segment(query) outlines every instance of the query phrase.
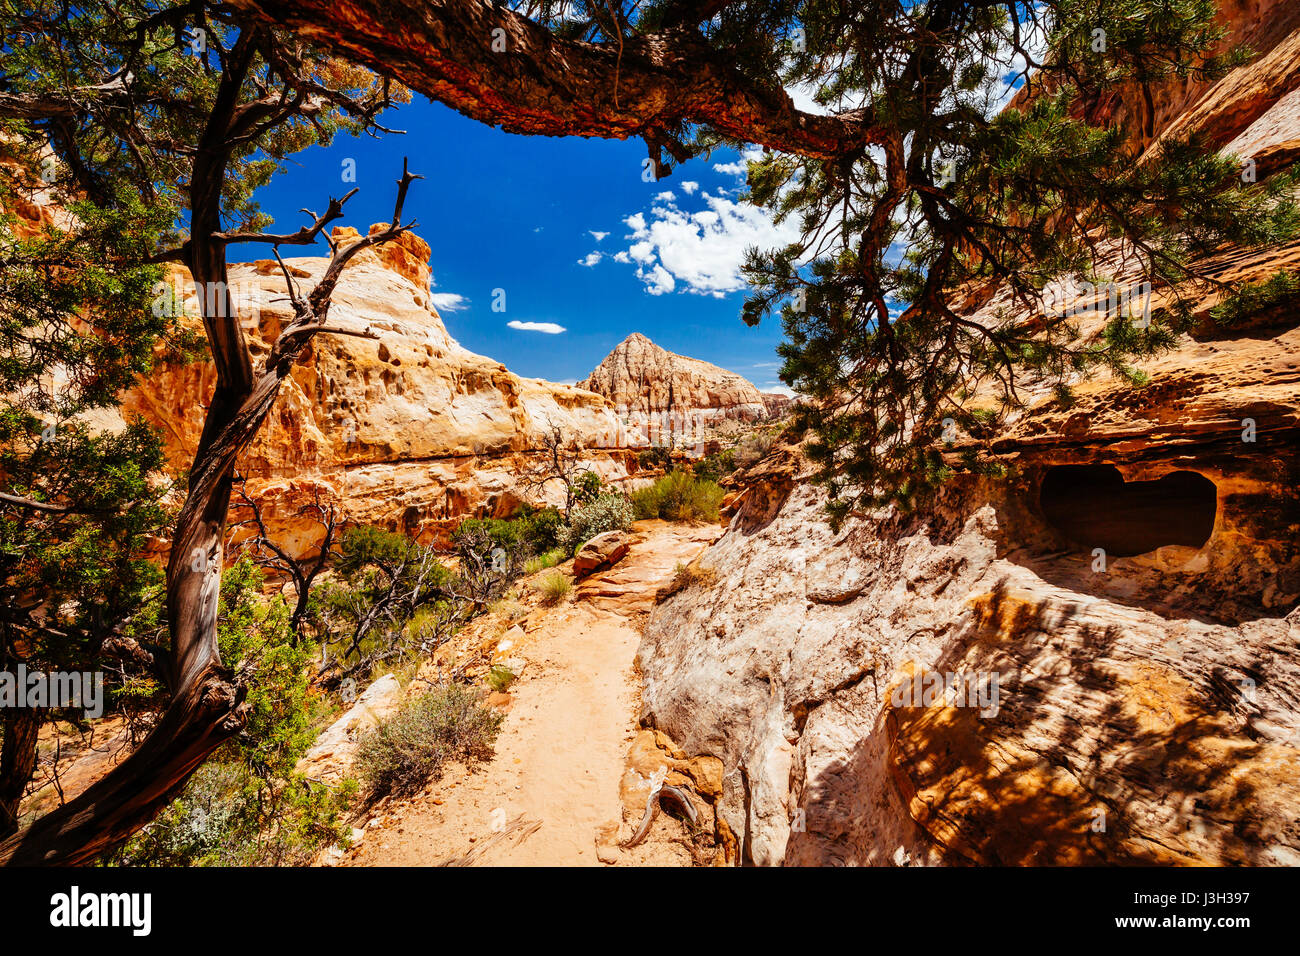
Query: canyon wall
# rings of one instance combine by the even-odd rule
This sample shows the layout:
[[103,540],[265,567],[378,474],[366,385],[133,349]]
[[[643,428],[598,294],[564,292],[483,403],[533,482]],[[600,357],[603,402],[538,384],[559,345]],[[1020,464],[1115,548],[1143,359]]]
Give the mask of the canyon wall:
[[[374,336],[317,335],[293,368],[263,429],[236,465],[252,496],[259,500],[274,536],[297,554],[313,549],[321,529],[302,509],[318,499],[338,504],[353,520],[402,531],[440,544],[465,516],[506,515],[531,494],[518,477],[539,460],[540,435],[553,425],[584,445],[591,465],[608,480],[619,482],[636,469],[635,438],[624,431],[610,402],[586,390],[517,376],[497,362],[463,349],[448,333],[430,298],[429,246],[408,233],[396,241],[358,254],[344,272],[330,310],[330,326]],[[209,361],[164,363],[149,379],[123,397],[123,415],[140,415],[164,429],[170,461],[178,468],[189,465],[202,428],[203,409],[215,385],[215,370]],[[279,264],[267,260],[230,267],[229,285],[257,363],[292,313]],[[304,294],[324,272],[325,257],[287,258],[288,270]],[[199,312],[189,273],[178,269],[170,276],[190,316]],[[334,230],[337,242],[356,241],[356,231],[345,227]],[[546,494],[560,494],[553,482]]]
[[[1204,296],[1202,330],[1143,367],[1151,381],[1140,389],[1106,376],[1080,386],[1068,409],[1043,392],[1004,428],[991,449],[1010,468],[1008,479],[956,477],[929,506],[908,514],[888,510],[831,532],[797,447],[780,448],[750,470],[729,502],[729,530],[700,559],[699,584],[669,597],[654,611],[638,655],[645,723],[665,733],[690,756],[719,758],[725,771],[717,810],[737,838],[739,862],[758,864],[1028,864],[1139,863],[1300,865],[1300,317],[1294,300],[1259,314],[1244,328],[1225,332],[1207,319],[1216,297]],[[1251,35],[1263,55],[1213,85],[1156,91],[1147,144],[1174,126],[1207,129],[1217,144],[1250,143],[1243,153],[1284,158],[1300,140],[1300,33],[1294,6],[1276,5],[1263,21],[1244,16],[1234,33]],[[1300,267],[1300,243],[1262,253],[1228,250],[1202,266],[1218,278],[1244,280]],[[968,302],[975,318],[991,317],[1007,300],[994,288]]]

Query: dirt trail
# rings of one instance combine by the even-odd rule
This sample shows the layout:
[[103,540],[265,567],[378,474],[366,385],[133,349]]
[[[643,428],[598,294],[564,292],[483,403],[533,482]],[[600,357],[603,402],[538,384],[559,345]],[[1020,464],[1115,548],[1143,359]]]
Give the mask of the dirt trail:
[[[525,625],[526,637],[508,652],[529,662],[509,691],[509,709],[491,761],[469,772],[456,766],[422,796],[382,816],[342,865],[432,866],[470,855],[472,865],[598,865],[597,832],[621,821],[619,782],[638,716],[638,686],[632,664],[656,590],[671,579],[678,562],[688,562],[721,532],[716,526],[691,526],[654,521],[636,524],[629,554],[610,571],[583,580],[568,603],[530,613]],[[635,858],[635,863],[670,864],[690,862],[679,847],[647,845]]]

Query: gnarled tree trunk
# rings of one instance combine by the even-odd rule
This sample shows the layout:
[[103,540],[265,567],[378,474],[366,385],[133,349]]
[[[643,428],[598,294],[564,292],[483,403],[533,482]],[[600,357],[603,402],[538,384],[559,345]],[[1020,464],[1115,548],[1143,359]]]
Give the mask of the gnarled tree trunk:
[[171,655],[167,670],[172,696],[168,707],[141,747],[114,770],[73,800],[0,843],[0,865],[84,865],[115,849],[175,797],[207,756],[242,729],[244,687],[219,658],[217,627],[225,530],[236,458],[255,438],[296,358],[318,332],[343,332],[325,326],[331,295],[348,260],[367,247],[391,240],[415,224],[399,224],[406,193],[414,176],[403,170],[391,228],[370,235],[342,250],[335,248],[323,278],[305,298],[299,297],[287,269],[283,272],[296,318],[280,332],[262,368],[255,371],[226,283],[226,245],[236,241],[312,244],[328,223],[342,216],[344,200],[331,200],[328,210],[310,227],[288,236],[232,236],[221,232],[221,194],[233,149],[277,103],[239,104],[239,97],[264,31],[243,29],[228,55],[205,132],[198,143],[191,181],[189,259],[218,380],[190,472],[187,496],[172,537],[166,579]]
[[3,743],[0,747],[0,839],[17,832],[19,807],[27,784],[35,768],[37,757],[37,747],[41,716],[39,710],[14,708],[3,711]]

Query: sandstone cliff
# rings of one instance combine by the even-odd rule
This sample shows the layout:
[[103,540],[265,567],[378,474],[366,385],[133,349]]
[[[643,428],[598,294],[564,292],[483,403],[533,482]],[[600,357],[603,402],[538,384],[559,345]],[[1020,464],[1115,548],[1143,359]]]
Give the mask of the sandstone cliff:
[[790,396],[781,393],[771,392],[762,392],[761,396],[769,418],[778,418],[784,415],[794,403],[794,399]]
[[[359,332],[368,330],[375,338],[318,335],[294,368],[258,438],[236,465],[253,495],[261,500],[272,531],[294,552],[311,551],[320,529],[298,510],[317,496],[341,505],[352,518],[440,542],[466,516],[507,514],[525,497],[516,476],[536,457],[542,430],[555,425],[587,447],[591,465],[610,481],[623,480],[637,464],[613,408],[603,397],[578,388],[517,376],[495,361],[465,350],[448,333],[430,299],[429,248],[409,233],[396,242],[360,253],[347,268],[331,305],[330,325]],[[169,457],[179,468],[188,465],[202,428],[202,410],[216,382],[210,362],[166,364],[124,397],[123,414],[141,416],[165,429]],[[279,264],[266,260],[231,267],[229,284],[258,361],[291,313]],[[296,283],[305,290],[324,273],[325,257],[286,259]],[[172,277],[190,315],[199,309],[187,272],[177,270]],[[334,239],[345,243],[358,235],[351,228],[337,228]]]
[[650,441],[657,442],[691,434],[710,423],[718,420],[759,421],[770,417],[764,394],[743,377],[703,361],[675,354],[661,348],[640,333],[633,333],[617,346],[578,387],[606,396],[633,429],[641,429]]
[[[1145,367],[1152,382],[1139,390],[1105,378],[1084,386],[1069,410],[1044,395],[1002,433],[993,449],[1012,468],[1010,480],[957,478],[930,507],[907,516],[890,510],[831,533],[797,448],[780,449],[754,467],[732,500],[730,529],[698,561],[704,583],[669,597],[653,614],[637,660],[644,678],[643,719],[694,757],[718,757],[725,773],[717,810],[737,839],[738,861],[759,864],[1300,863],[1300,331],[1293,302],[1231,335],[1210,328]],[[1300,138],[1300,25],[1294,5],[1230,3],[1234,35],[1251,41],[1262,55],[1211,87],[1189,84],[1109,104],[1149,145],[1170,128],[1206,128],[1218,145],[1290,162]],[[1205,267],[1223,278],[1257,278],[1300,265],[1300,244],[1262,255],[1227,251]],[[969,305],[988,314],[1003,303],[990,289]]]

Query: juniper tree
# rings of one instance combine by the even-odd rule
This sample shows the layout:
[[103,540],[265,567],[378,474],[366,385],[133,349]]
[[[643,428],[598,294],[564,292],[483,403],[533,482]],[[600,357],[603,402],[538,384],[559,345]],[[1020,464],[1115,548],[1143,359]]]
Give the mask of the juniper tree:
[[[832,517],[891,501],[906,501],[947,474],[941,447],[952,426],[986,439],[1029,381],[1051,384],[1066,401],[1071,381],[1105,368],[1140,382],[1135,362],[1171,345],[1192,323],[1196,296],[1227,296],[1220,317],[1240,309],[1197,261],[1227,242],[1258,246],[1288,239],[1298,228],[1289,169],[1260,169],[1255,178],[1205,134],[1166,137],[1137,162],[1154,131],[1154,92],[1163,82],[1211,80],[1250,57],[1250,50],[1224,48],[1214,0],[929,0],[650,0],[521,0],[506,4],[458,0],[233,0],[480,120],[516,133],[642,138],[655,174],[721,145],[764,147],[750,167],[748,200],[802,226],[802,238],[783,249],[750,251],[744,270],[753,287],[742,314],[751,323],[779,314],[785,329],[783,380],[808,397],[798,419],[813,434],[806,448],[832,493]],[[1148,283],[1167,300],[1149,320],[1117,311],[1096,329],[1044,301],[1044,290],[1065,281]],[[972,319],[969,303],[996,286],[1008,304],[1001,314]],[[1295,285],[1284,279],[1246,292],[1273,303]],[[1125,90],[1138,104],[1109,116]],[[791,90],[813,99],[816,107],[797,108]],[[1024,88],[1004,109],[1007,82]]]
[[[107,316],[96,302],[82,336],[65,335],[52,344],[48,360],[55,369],[80,351],[121,347],[127,365],[146,356],[159,330],[139,313],[138,266],[171,262],[187,265],[198,292],[206,351],[218,374],[175,524],[170,529],[164,594],[168,639],[156,662],[170,698],[150,735],[120,766],[79,796],[0,844],[0,862],[86,862],[115,847],[169,801],[208,755],[239,733],[247,717],[247,681],[219,652],[217,621],[225,529],[236,459],[255,436],[276,398],[280,383],[315,335],[341,331],[327,325],[330,298],[345,266],[360,251],[405,232],[400,213],[413,176],[403,168],[391,225],[344,248],[332,247],[329,265],[313,289],[303,290],[282,270],[293,315],[256,365],[227,285],[226,250],[234,243],[261,242],[274,247],[312,244],[343,212],[344,196],[294,232],[273,233],[252,197],[294,151],[330,140],[336,131],[379,131],[378,115],[402,90],[219,4],[109,0],[72,7],[55,2],[4,6],[4,72],[0,82],[0,114],[26,167],[41,168],[46,149],[52,149],[64,194],[89,205],[88,222],[115,215],[149,234],[144,254],[109,270],[104,285],[118,284],[130,319],[118,320],[110,287]],[[75,478],[60,485],[19,486],[5,503],[35,513],[80,506],[76,497],[93,478],[94,462],[63,461]],[[114,474],[114,494],[138,494],[143,476]],[[76,272],[89,265],[73,246],[51,268]],[[121,374],[101,384],[110,396],[126,382]],[[144,449],[151,440],[137,429],[126,434]],[[135,323],[114,342],[115,320]],[[88,498],[96,509],[108,503],[108,493]],[[44,423],[51,411],[35,409],[31,415]]]
[[[70,202],[64,228],[36,232],[13,211],[54,187],[54,179],[10,156],[0,173],[0,249],[0,553],[0,670],[12,673],[22,663],[30,672],[85,671],[97,666],[107,642],[131,641],[137,614],[160,587],[160,573],[141,553],[146,535],[161,530],[161,443],[151,429],[136,421],[116,430],[92,430],[86,416],[110,414],[117,404],[117,392],[150,368],[154,348],[170,325],[148,308],[160,269],[148,263],[160,227],[170,223],[129,196],[108,209],[85,202]],[[0,710],[4,741],[0,754],[0,838],[17,830],[19,803],[36,764],[37,733],[46,716],[77,716],[51,700],[36,708],[14,700]]]

